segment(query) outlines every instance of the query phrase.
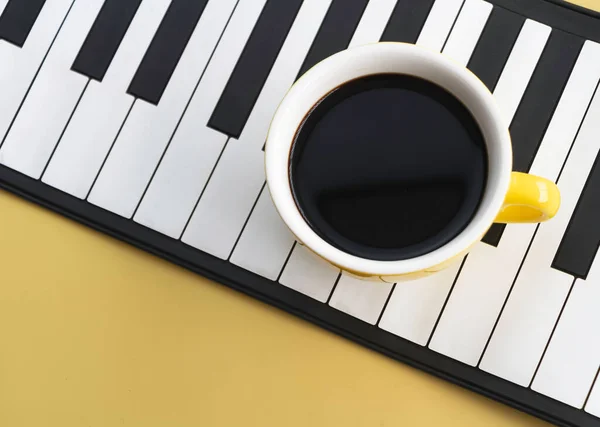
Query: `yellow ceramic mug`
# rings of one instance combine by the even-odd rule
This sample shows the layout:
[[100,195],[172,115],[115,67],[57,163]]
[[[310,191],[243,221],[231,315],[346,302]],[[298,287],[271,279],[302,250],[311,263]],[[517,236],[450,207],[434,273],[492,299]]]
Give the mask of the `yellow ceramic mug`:
[[[421,277],[440,270],[463,255],[484,236],[493,222],[540,222],[552,218],[557,212],[560,202],[559,190],[554,183],[544,178],[512,171],[512,158],[511,141],[507,126],[488,88],[470,71],[439,53],[409,44],[397,43],[377,43],[347,50],[327,58],[304,74],[290,90],[280,105],[273,119],[269,132],[265,151],[267,183],[274,203],[283,220],[300,242],[324,259],[345,271],[363,278],[389,282]],[[467,107],[477,122],[484,137],[488,156],[488,172],[486,186],[478,210],[464,230],[446,244],[421,256],[395,261],[383,261],[361,258],[334,247],[317,235],[305,221],[293,198],[289,177],[290,154],[296,131],[316,103],[332,90],[356,78],[381,73],[395,73],[416,76],[435,83],[450,92]]]

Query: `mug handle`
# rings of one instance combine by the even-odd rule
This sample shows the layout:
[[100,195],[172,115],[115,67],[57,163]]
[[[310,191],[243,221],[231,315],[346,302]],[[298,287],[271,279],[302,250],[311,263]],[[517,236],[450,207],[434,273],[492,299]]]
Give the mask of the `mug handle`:
[[524,173],[516,172],[512,172],[510,186],[501,209],[494,222],[499,223],[534,223],[543,222],[550,219],[555,216],[560,205],[560,193],[558,188],[555,183],[544,178]]

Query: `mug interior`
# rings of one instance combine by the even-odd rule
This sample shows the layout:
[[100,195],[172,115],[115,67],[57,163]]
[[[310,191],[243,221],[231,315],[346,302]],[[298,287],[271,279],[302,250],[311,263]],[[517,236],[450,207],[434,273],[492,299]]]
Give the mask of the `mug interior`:
[[[377,43],[346,50],[334,55],[319,63],[302,76],[288,92],[276,112],[269,130],[265,152],[267,182],[275,206],[286,224],[299,240],[322,257],[343,268],[371,275],[399,275],[432,268],[465,251],[483,236],[500,210],[509,185],[512,162],[511,144],[507,126],[487,87],[473,74],[463,66],[434,51],[404,43]],[[338,249],[319,237],[305,221],[296,204],[289,179],[289,159],[296,132],[311,109],[328,93],[349,81],[365,76],[389,73],[409,75],[424,79],[443,87],[463,103],[478,124],[484,138],[488,159],[488,172],[486,184],[480,204],[473,218],[463,231],[441,247],[418,257],[394,261],[381,261],[358,257]]]

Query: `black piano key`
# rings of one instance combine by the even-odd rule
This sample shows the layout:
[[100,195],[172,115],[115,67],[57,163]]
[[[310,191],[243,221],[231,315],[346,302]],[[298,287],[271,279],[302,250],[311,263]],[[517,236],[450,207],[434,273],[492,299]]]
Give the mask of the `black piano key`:
[[503,69],[506,63],[523,25],[526,18],[522,16],[502,8],[494,7],[474,50],[467,67],[493,92]]
[[328,10],[310,49],[300,69],[298,76],[299,77],[312,67],[322,60],[347,48],[367,5],[368,0],[333,0]]
[[487,232],[482,239],[483,242],[493,246],[497,248],[505,227],[505,224],[493,224]]
[[158,104],[163,93],[207,4],[208,0],[172,0],[170,5],[141,63],[136,72],[128,89],[129,94],[154,104]]
[[301,6],[303,0],[268,0],[252,32],[221,96],[208,122],[209,127],[235,138],[239,138],[254,105],[264,85]]
[[522,172],[528,172],[534,159],[535,155],[573,68],[583,44],[584,40],[574,35],[557,30],[553,30],[545,47],[510,126],[510,132],[513,144],[513,169]]
[[0,39],[7,41],[22,48],[35,22],[45,3],[45,0],[9,0],[0,18]]
[[84,42],[72,66],[72,70],[80,73],[98,81],[102,80],[138,9],[142,0],[106,0],[101,9]]
[[427,18],[435,0],[422,0],[418,1],[408,0],[399,0],[394,9],[382,35],[380,41],[387,42],[385,41],[397,42],[416,43],[421,30]]
[[600,241],[600,228],[597,223],[600,216],[600,155],[598,155],[588,178],[553,261],[552,267],[582,279],[586,278],[596,255]]
[[[557,30],[553,30],[548,40],[511,123],[510,128],[513,150],[513,171],[528,172],[534,159],[545,132],[571,73],[583,44],[584,40],[574,35]],[[495,224],[482,240],[486,243],[497,246],[505,228],[505,224]]]

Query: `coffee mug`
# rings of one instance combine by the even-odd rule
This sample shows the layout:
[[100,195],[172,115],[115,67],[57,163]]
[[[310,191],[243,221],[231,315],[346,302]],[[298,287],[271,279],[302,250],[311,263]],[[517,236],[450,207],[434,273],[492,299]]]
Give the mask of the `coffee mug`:
[[[560,205],[560,194],[555,184],[544,178],[512,171],[512,149],[508,125],[486,86],[469,70],[440,53],[410,44],[400,43],[376,43],[342,51],[320,62],[304,74],[290,89],[278,107],[269,129],[265,150],[265,161],[267,182],[272,200],[280,216],[299,242],[323,259],[346,272],[363,279],[393,283],[398,281],[423,277],[441,270],[459,259],[481,240],[493,223],[533,223],[546,221],[555,215]],[[470,113],[481,131],[487,154],[487,177],[477,209],[462,231],[441,246],[421,255],[403,259],[381,260],[358,256],[333,245],[317,233],[306,220],[294,197],[290,174],[290,161],[295,138],[304,121],[319,102],[335,89],[363,77],[385,74],[397,74],[416,77],[439,86],[459,100]]]

